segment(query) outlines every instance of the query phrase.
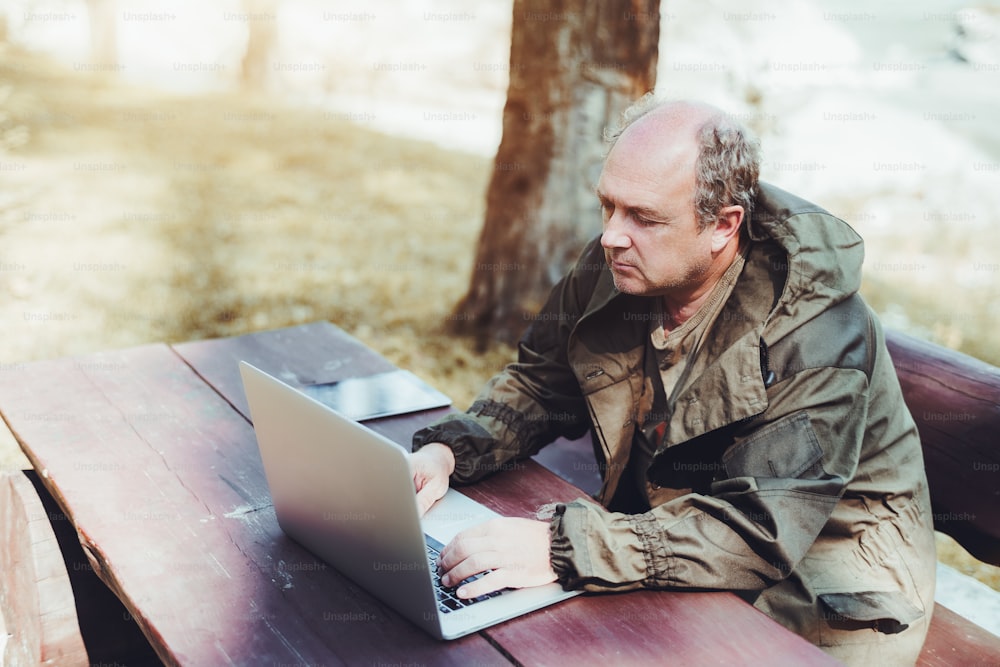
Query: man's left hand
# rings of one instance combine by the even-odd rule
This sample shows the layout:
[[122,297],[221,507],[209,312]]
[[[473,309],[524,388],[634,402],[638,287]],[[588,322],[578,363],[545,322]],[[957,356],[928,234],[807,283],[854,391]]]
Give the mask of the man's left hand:
[[549,523],[530,519],[502,517],[477,525],[458,534],[442,551],[438,562],[443,584],[452,587],[470,576],[489,571],[486,575],[459,588],[457,593],[460,598],[473,598],[506,588],[520,588],[542,585],[556,581],[557,577],[551,566],[550,553]]

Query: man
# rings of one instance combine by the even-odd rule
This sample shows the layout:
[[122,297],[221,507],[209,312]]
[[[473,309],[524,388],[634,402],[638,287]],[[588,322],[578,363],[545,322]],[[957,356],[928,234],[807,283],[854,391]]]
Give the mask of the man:
[[449,416],[414,435],[412,463],[419,504],[424,511],[454,483],[470,483],[561,436],[578,437],[590,429],[603,478],[597,504],[584,499],[558,507],[550,522],[504,517],[460,534],[442,553],[439,566],[452,586],[479,572],[493,571],[460,587],[459,595],[473,597],[504,587],[532,586],[553,581],[589,591],[620,591],[643,588],[730,590],[833,655],[851,664],[912,664],[920,652],[933,604],[935,553],[928,495],[918,435],[903,400],[880,326],[859,295],[863,242],[847,224],[810,203],[758,181],[759,151],[743,127],[712,106],[686,102],[659,103],[648,98],[626,114],[626,127],[614,138],[596,189],[605,216],[602,236],[587,247],[575,268],[555,287],[545,308],[520,342],[519,361],[492,379],[466,414]]

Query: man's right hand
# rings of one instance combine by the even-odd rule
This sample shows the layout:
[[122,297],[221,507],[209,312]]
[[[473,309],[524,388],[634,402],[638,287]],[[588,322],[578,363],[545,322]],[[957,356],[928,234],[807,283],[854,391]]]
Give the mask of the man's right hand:
[[447,491],[449,484],[449,478],[455,467],[455,459],[453,451],[447,446],[441,443],[433,442],[425,445],[410,455],[410,466],[412,471],[419,511],[422,517]]

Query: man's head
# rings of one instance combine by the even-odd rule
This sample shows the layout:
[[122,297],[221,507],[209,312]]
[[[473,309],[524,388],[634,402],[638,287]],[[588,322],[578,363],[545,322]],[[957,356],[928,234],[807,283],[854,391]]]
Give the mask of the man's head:
[[692,102],[659,102],[648,96],[625,112],[625,125],[611,137],[611,145],[597,188],[604,215],[603,244],[617,287],[625,293],[666,296],[681,305],[696,298],[712,287],[734,258],[738,249],[740,227],[751,212],[759,174],[759,150],[747,130],[720,110],[709,105]]

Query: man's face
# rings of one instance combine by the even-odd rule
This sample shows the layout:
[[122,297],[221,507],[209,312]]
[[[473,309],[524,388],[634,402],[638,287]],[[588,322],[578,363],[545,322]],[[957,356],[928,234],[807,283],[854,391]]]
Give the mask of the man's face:
[[696,294],[707,278],[712,260],[710,227],[699,233],[694,205],[695,183],[695,166],[698,150],[693,136],[684,136],[675,141],[665,141],[662,133],[658,136],[640,120],[621,136],[607,158],[597,186],[597,194],[601,202],[604,222],[601,242],[617,288],[623,293],[647,296],[666,296],[682,303]]

